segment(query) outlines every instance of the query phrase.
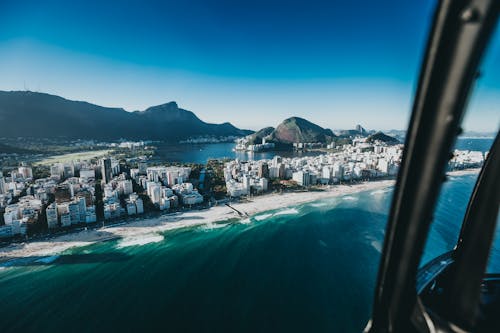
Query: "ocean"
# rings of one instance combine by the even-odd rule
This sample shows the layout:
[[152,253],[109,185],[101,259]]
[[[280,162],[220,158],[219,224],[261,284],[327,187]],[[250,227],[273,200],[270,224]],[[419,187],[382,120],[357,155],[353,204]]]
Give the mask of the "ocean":
[[[120,239],[69,250],[57,256],[41,257],[35,264],[18,260],[8,266],[0,266],[0,332],[91,332],[102,331],[141,332],[145,331],[178,332],[361,332],[369,318],[392,190],[385,188],[318,201],[260,213],[241,223],[226,221],[217,224],[175,230],[134,240]],[[452,248],[456,241],[468,199],[477,175],[452,176],[444,185],[422,263]],[[489,270],[500,272],[500,239],[498,230]]]
[[[392,189],[387,188],[344,196],[257,214],[244,223],[223,222],[219,224],[176,230],[138,240],[115,240],[66,251],[59,256],[42,257],[36,264],[25,265],[22,260],[0,270],[0,332],[57,332],[61,331],[84,332],[108,331],[227,332],[360,332],[370,316],[374,288]],[[425,260],[452,248],[456,240],[468,197],[475,181],[476,175],[454,177],[444,185],[431,235],[427,244]],[[500,248],[497,243],[490,269],[500,271]]]

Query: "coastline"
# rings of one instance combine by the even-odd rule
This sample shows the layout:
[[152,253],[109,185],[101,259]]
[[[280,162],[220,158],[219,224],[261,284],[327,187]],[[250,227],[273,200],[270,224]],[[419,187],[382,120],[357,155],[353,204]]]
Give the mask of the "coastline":
[[477,174],[480,172],[481,168],[469,168],[471,169],[456,170],[447,172],[446,174],[449,176],[461,176]]
[[[36,261],[41,257],[55,255],[72,248],[85,246],[113,239],[122,239],[131,244],[142,244],[140,239],[152,237],[161,241],[158,234],[170,230],[211,224],[231,219],[242,220],[262,212],[294,206],[319,200],[389,187],[395,185],[395,180],[376,180],[349,185],[333,185],[321,191],[287,192],[282,194],[274,193],[254,197],[244,202],[233,203],[230,205],[247,216],[239,216],[230,208],[224,205],[212,207],[206,210],[170,214],[157,217],[143,219],[139,217],[129,222],[97,229],[84,230],[53,237],[46,240],[38,240],[13,244],[0,248],[0,264],[13,260],[32,257]],[[458,170],[446,172],[448,176],[463,176],[477,174],[481,168]]]
[[[87,246],[96,243],[114,239],[123,239],[127,242],[141,244],[140,239],[170,230],[203,225],[209,225],[214,223],[231,219],[241,220],[248,217],[237,216],[233,210],[226,206],[216,206],[203,211],[193,211],[177,214],[167,215],[142,220],[138,219],[124,224],[97,229],[85,230],[73,233],[66,234],[45,240],[38,240],[30,242],[13,244],[0,248],[0,262],[4,263],[13,260],[32,257],[37,260],[41,257],[55,255],[71,248]],[[289,192],[281,194],[273,193],[254,197],[245,202],[230,204],[236,209],[250,216],[267,211],[289,207],[328,198],[389,187],[394,185],[395,180],[379,180],[349,185],[334,185],[322,191]]]

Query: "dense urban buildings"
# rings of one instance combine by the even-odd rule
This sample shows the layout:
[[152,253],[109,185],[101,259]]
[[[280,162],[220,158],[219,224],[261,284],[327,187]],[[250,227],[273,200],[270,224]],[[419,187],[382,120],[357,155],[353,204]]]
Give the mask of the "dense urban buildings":
[[[192,208],[210,201],[210,194],[206,198],[198,190],[203,187],[206,173],[204,169],[200,174],[201,182],[197,182],[197,186],[190,182],[191,168],[182,166],[148,166],[148,162],[139,160],[131,167],[107,156],[99,160],[87,161],[73,161],[51,164],[49,176],[35,179],[32,167],[23,164],[7,173],[0,170],[0,238],[7,238],[18,235],[26,235],[31,225],[43,225],[50,230],[91,225],[100,222],[143,214],[151,210],[166,211]],[[354,138],[352,143],[340,146],[329,146],[330,152],[314,156],[286,158],[275,156],[271,159],[248,161],[233,160],[224,164],[221,177],[228,197],[238,197],[268,192],[278,183],[298,187],[332,185],[340,183],[362,181],[396,176],[401,161],[403,145],[389,145],[381,141],[368,142],[363,138]],[[449,164],[451,169],[460,169],[481,166],[486,156],[482,152],[456,150]],[[256,151],[263,149],[256,146],[250,149]]]

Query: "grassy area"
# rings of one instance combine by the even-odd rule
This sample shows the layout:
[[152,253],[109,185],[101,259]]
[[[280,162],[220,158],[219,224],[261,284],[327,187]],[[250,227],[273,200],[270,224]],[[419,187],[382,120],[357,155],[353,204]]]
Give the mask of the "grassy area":
[[113,151],[112,149],[106,149],[108,150],[88,151],[58,155],[54,155],[46,158],[42,160],[36,162],[35,165],[52,165],[50,164],[69,162],[77,160],[89,160],[93,158],[98,158],[106,155]]

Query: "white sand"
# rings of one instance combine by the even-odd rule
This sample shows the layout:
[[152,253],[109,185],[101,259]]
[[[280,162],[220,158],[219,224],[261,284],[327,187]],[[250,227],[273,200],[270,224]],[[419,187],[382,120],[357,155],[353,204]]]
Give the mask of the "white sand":
[[452,176],[461,176],[468,175],[477,174],[480,172],[481,168],[473,168],[469,169],[459,170],[447,172],[447,175]]
[[[241,218],[227,206],[217,206],[206,210],[166,215],[154,218],[148,218],[143,220],[139,218],[125,224],[97,229],[71,233],[51,238],[47,240],[40,240],[19,244],[13,244],[0,249],[0,260],[12,258],[53,255],[74,247],[79,247],[114,238],[122,238],[125,244],[131,244],[140,243],[140,237],[150,238],[156,240],[153,235],[165,231],[180,228],[212,223],[233,218]],[[250,216],[260,212],[292,206],[321,199],[388,187],[395,185],[393,180],[384,180],[361,183],[353,185],[336,185],[328,187],[325,191],[300,192],[264,195],[252,198],[248,202],[231,204],[237,210]]]

